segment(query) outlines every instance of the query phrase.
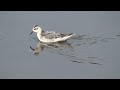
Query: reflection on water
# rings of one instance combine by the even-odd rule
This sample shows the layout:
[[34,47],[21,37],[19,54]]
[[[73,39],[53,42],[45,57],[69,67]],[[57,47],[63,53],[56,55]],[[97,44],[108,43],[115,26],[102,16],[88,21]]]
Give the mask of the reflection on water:
[[[49,48],[53,50],[53,49],[56,50],[57,49],[61,51],[65,49],[63,48],[69,48],[70,49],[71,48],[72,50],[72,45],[70,43],[62,42],[49,44],[43,43],[39,41],[38,41],[37,45],[35,49],[30,46],[30,48],[34,51],[34,55],[38,56],[44,49],[45,48]],[[52,51],[51,50],[51,52],[52,52]]]
[[30,45],[31,50],[35,53],[33,54],[37,56],[44,51],[44,48],[46,48],[49,52],[61,55],[67,58],[69,61],[77,63],[87,63],[101,65],[103,64],[99,63],[97,62],[103,60],[104,60],[104,59],[96,57],[97,56],[88,56],[81,58],[79,54],[78,56],[78,53],[76,53],[77,48],[81,46],[82,45],[91,45],[96,44],[96,46],[98,42],[109,42],[107,41],[111,40],[115,38],[111,38],[95,37],[91,37],[87,35],[79,35],[81,36],[77,36],[70,39],[72,40],[68,40],[67,42],[55,43],[49,44],[43,43],[38,41],[37,44],[36,48],[34,48],[31,46]]

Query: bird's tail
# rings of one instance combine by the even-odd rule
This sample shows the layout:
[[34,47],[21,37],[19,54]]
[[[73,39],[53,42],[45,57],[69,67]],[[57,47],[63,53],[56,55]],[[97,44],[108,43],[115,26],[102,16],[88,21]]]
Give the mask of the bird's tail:
[[67,39],[70,38],[76,34],[73,33],[72,33],[68,34],[69,35],[65,38]]
[[75,34],[74,33],[70,33],[70,34],[67,35],[69,36],[74,36]]
[[65,41],[75,35],[76,34],[71,33],[61,39],[61,41]]

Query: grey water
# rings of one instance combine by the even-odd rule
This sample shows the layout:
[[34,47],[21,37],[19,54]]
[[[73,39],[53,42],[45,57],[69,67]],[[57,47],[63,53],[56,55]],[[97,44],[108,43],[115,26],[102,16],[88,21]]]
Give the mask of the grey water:
[[[120,20],[120,11],[0,11],[0,79],[119,79],[120,77]],[[41,43],[37,38],[35,33],[29,35],[34,25],[38,25],[45,31],[54,31],[64,33],[74,33],[77,35],[72,38],[67,41],[68,42],[49,44]]]

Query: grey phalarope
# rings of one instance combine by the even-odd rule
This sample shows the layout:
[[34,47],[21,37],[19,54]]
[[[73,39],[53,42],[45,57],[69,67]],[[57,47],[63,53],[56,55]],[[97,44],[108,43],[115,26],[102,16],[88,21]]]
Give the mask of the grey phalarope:
[[68,34],[64,34],[52,31],[43,31],[40,26],[36,25],[34,25],[32,29],[32,33],[31,31],[30,36],[34,31],[37,35],[37,38],[42,42],[47,43],[58,42],[65,41],[71,37],[75,35],[75,34],[72,33]]

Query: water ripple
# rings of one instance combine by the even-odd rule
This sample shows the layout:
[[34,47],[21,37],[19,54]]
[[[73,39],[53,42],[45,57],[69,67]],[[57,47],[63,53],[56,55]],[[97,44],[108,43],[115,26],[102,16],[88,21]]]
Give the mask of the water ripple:
[[[66,42],[56,43],[48,44],[42,43],[38,41],[36,48],[34,50],[30,45],[31,50],[34,51],[34,55],[38,56],[44,49],[45,47],[49,52],[61,55],[67,58],[67,60],[75,63],[86,63],[98,65],[102,65],[103,64],[99,63],[101,60],[105,60],[103,58],[99,58],[95,56],[87,56],[87,55],[83,57],[82,57],[75,51],[80,49],[77,48],[82,46],[89,45],[86,47],[93,45],[97,45],[101,42],[104,43],[108,43],[110,41],[115,39],[115,37],[108,37],[98,36],[94,37],[96,36],[82,35],[77,35]],[[116,35],[116,36],[120,36],[120,35]]]

